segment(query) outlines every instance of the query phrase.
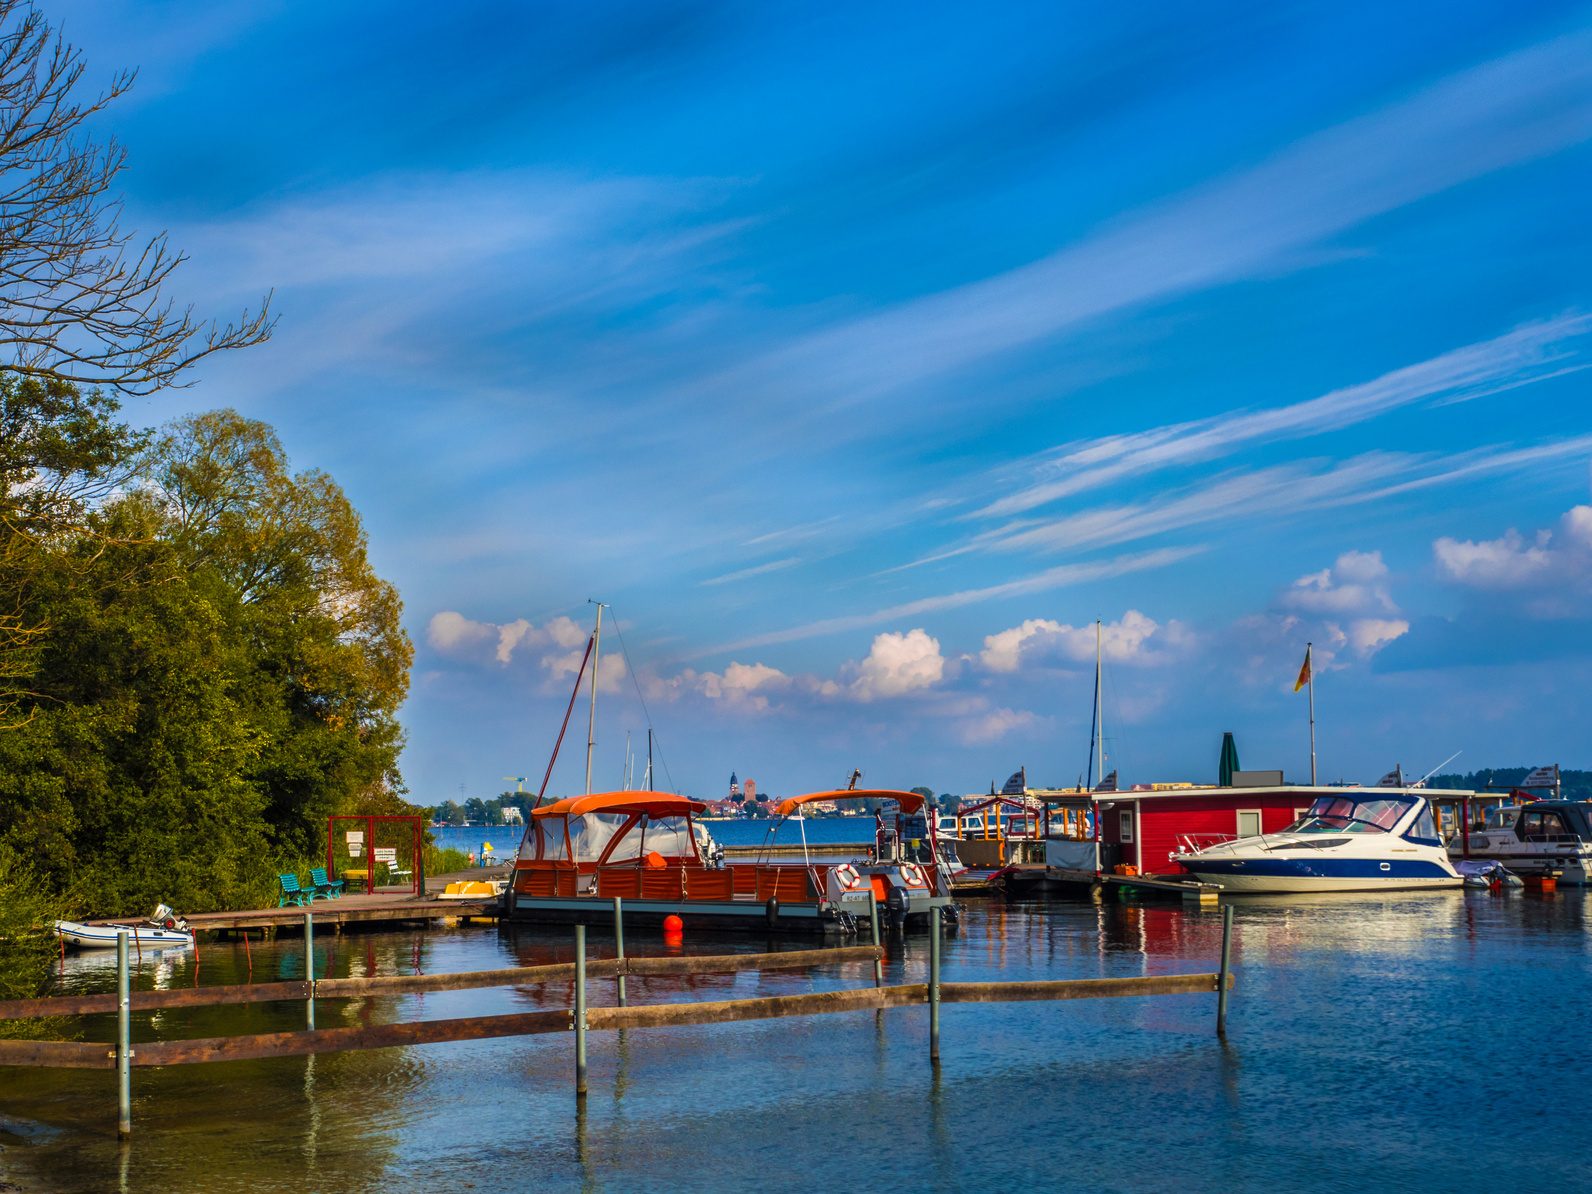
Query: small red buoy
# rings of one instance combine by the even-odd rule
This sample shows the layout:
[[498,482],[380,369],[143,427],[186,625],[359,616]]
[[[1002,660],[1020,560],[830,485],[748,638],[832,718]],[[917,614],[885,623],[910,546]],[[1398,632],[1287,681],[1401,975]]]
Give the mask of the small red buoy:
[[663,929],[666,934],[679,934],[683,932],[683,922],[677,915],[669,915],[663,923]]

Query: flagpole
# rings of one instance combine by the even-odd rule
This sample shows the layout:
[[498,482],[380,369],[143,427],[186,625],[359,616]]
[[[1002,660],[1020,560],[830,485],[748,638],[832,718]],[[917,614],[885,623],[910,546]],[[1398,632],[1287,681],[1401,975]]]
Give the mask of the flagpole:
[[1313,644],[1307,643],[1308,694],[1309,706],[1310,746],[1310,770],[1312,787],[1317,786],[1317,773],[1314,720],[1313,685],[1314,680],[1313,663]]

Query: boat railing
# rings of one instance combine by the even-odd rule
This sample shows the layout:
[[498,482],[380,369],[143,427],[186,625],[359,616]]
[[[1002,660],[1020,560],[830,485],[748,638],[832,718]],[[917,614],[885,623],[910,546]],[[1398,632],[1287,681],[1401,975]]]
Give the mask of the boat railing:
[[1187,854],[1194,854],[1214,846],[1238,840],[1238,834],[1182,834],[1176,836],[1175,840],[1178,847],[1176,853]]

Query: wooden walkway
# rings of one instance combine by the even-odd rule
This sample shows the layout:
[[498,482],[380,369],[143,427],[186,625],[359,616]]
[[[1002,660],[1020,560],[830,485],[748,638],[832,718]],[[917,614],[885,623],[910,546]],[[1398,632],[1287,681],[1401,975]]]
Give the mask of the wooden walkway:
[[[507,875],[507,866],[475,869],[426,878],[426,896],[417,898],[409,887],[384,892],[348,894],[336,899],[317,899],[308,905],[187,914],[188,926],[197,931],[222,931],[302,926],[305,912],[313,913],[314,924],[337,928],[346,924],[392,921],[422,922],[446,917],[496,918],[498,901],[491,899],[469,901],[436,899],[448,883],[469,880],[487,881]],[[141,923],[141,917],[99,919],[87,923],[105,925]]]

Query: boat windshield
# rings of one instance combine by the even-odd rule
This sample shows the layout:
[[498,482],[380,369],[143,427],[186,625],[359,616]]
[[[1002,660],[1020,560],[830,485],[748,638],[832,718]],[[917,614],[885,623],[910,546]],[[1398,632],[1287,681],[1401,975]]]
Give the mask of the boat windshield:
[[1389,833],[1416,803],[1413,799],[1385,797],[1358,799],[1343,794],[1318,798],[1303,817],[1290,826],[1287,832],[1300,833]]

